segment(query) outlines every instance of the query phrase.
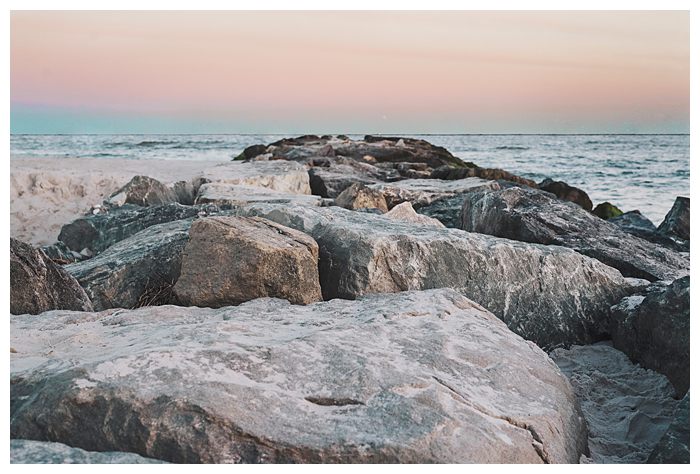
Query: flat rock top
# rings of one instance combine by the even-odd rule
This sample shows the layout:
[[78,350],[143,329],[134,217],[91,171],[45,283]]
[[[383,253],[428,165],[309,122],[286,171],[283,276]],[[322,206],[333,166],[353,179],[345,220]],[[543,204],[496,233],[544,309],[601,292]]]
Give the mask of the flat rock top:
[[198,203],[205,203],[209,202],[239,204],[243,204],[255,202],[287,203],[316,205],[320,205],[323,199],[319,196],[302,194],[295,194],[282,192],[260,187],[247,185],[240,185],[218,182],[205,183],[200,187],[196,198]]
[[[172,461],[249,462],[269,461],[522,462],[577,462],[585,443],[585,429],[568,383],[543,351],[509,331],[499,319],[451,289],[370,296],[357,301],[337,300],[295,307],[282,300],[261,298],[235,307],[216,309],[165,306],[97,313],[53,312],[37,316],[11,317],[13,391],[24,393],[51,385],[53,380],[62,380],[59,388],[37,399],[54,400],[64,408],[56,412],[38,402],[22,403],[13,415],[13,436],[22,436],[24,418],[30,431],[45,423],[61,427],[56,436],[82,436],[60,422],[71,424],[70,410],[91,409],[96,420],[106,415],[89,400],[106,400],[104,409],[126,403],[142,427],[158,425],[148,446],[139,446],[139,453]],[[241,454],[237,442],[256,442],[256,451]],[[110,450],[110,433],[100,434],[98,441],[102,449]],[[174,457],[173,452],[189,452],[184,458]],[[182,422],[183,412],[196,418]],[[173,450],[173,443],[182,443],[187,447]],[[192,433],[194,424],[207,429]],[[169,409],[164,413],[160,407],[165,400]],[[157,451],[167,444],[169,451]]]
[[410,191],[452,193],[456,194],[471,191],[477,188],[489,187],[496,190],[501,189],[496,181],[483,179],[474,177],[455,180],[429,179],[409,179],[397,181],[389,183],[381,183],[369,186],[376,189],[389,188],[398,188]]

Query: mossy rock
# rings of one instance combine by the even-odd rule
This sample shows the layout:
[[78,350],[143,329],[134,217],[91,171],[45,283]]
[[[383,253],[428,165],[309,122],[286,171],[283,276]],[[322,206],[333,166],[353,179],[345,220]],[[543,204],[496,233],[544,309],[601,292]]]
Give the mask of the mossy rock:
[[624,213],[619,208],[609,202],[604,202],[599,204],[593,209],[592,213],[597,216],[605,220],[622,215]]

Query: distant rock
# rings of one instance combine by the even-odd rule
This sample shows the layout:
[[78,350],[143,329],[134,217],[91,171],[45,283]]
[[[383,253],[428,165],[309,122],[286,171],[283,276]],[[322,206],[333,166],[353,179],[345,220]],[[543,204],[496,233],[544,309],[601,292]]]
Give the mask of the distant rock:
[[17,439],[11,439],[10,444],[10,464],[145,464],[162,463],[162,461],[145,458],[136,454],[118,451],[104,452],[87,451],[58,443]]
[[659,226],[659,231],[668,235],[674,236],[686,241],[690,241],[690,199],[685,197],[677,197],[674,204],[665,217],[663,222]]
[[608,222],[613,223],[626,232],[651,242],[659,244],[676,251],[689,251],[689,242],[680,239],[676,237],[671,237],[659,231],[654,224],[637,210],[633,210],[624,213],[619,216],[608,219]]
[[454,229],[444,229],[392,220],[379,215],[349,211],[338,207],[323,208],[252,205],[240,210],[243,215],[256,215],[305,232],[315,239],[319,246],[319,272],[324,299],[341,298],[353,299],[366,294],[446,287],[454,288],[485,307],[505,321],[514,332],[546,348],[577,343],[592,343],[607,334],[610,307],[628,294],[631,285],[616,270],[566,248],[528,244]]
[[675,388],[679,397],[688,392],[690,381],[690,277],[686,276],[669,284],[658,282],[650,286],[641,294],[636,294],[625,298],[618,304],[612,308],[611,333],[615,347],[643,366],[657,371],[667,376]]
[[599,204],[593,209],[592,213],[596,216],[602,219],[607,220],[616,217],[620,216],[624,213],[614,205],[608,202],[604,202]]
[[336,300],[298,307],[277,299],[258,299],[239,306],[216,309],[168,306],[105,312],[86,317],[84,313],[58,312],[40,316],[11,317],[11,344],[18,352],[11,354],[10,435],[16,437],[57,441],[92,451],[128,450],[141,455],[178,463],[309,463],[360,462],[387,463],[576,463],[586,448],[586,426],[568,382],[543,351],[514,334],[492,314],[450,289],[366,297],[358,301]]
[[70,264],[63,267],[75,277],[90,297],[96,310],[100,311],[110,308],[130,308],[158,304],[173,303],[172,287],[179,277],[183,250],[188,239],[188,232],[193,220],[185,219],[151,226],[113,245],[97,256],[82,262]]
[[394,220],[407,222],[441,228],[446,227],[438,220],[428,216],[416,213],[412,205],[407,201],[392,208],[392,210],[385,214],[385,217]]
[[41,251],[27,244],[11,238],[10,243],[10,313],[15,314],[37,314],[56,309],[84,311],[92,311],[93,307],[87,294],[70,274],[56,264]]
[[386,200],[383,193],[379,190],[370,188],[360,183],[355,183],[344,190],[335,200],[335,205],[352,210],[366,208],[375,208],[383,212],[388,212]]
[[318,274],[318,246],[314,240],[305,234],[264,219],[239,217],[209,217],[195,221],[189,231],[189,239],[184,250],[180,275],[172,289],[181,305],[192,306],[219,307],[239,304],[252,299],[264,297],[284,298],[295,304],[306,304],[321,300],[321,293]]
[[659,464],[690,464],[690,395],[688,392],[679,405],[676,411],[672,422],[668,429],[654,449],[648,459],[646,463]]
[[489,180],[502,180],[512,182],[534,188],[537,188],[537,184],[535,181],[515,175],[511,173],[500,169],[484,168],[479,167],[471,163],[465,163],[465,167],[454,167],[444,166],[437,168],[431,173],[430,178],[435,179],[451,180],[462,179],[473,177]]
[[568,247],[618,269],[625,276],[647,279],[651,281],[676,278],[689,274],[689,259],[685,256],[622,231],[619,227],[596,217],[573,203],[557,199],[551,195],[540,191],[514,187],[506,190],[467,194],[462,213],[462,228],[470,232],[477,232],[520,241]]
[[571,186],[562,181],[554,181],[548,178],[538,184],[539,189],[549,192],[553,194],[560,199],[573,202],[577,204],[587,211],[591,211],[593,208],[592,202],[586,192],[577,187]]
[[597,463],[644,463],[668,427],[678,403],[673,397],[673,388],[664,376],[651,370],[644,369],[633,363],[621,352],[613,348],[608,341],[586,346],[574,346],[570,350],[558,349],[550,353],[551,358],[568,377],[581,405],[588,427],[588,439],[591,461]]
[[177,197],[173,190],[156,179],[145,176],[135,176],[131,181],[111,195],[107,201],[117,206],[128,204],[132,204],[140,206],[149,206],[166,204],[177,201]]

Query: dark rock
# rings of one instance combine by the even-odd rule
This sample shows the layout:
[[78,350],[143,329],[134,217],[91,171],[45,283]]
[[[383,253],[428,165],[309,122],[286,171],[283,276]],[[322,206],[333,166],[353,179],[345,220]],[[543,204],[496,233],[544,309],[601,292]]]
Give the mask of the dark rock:
[[335,200],[335,205],[352,210],[363,208],[374,208],[378,209],[382,212],[388,212],[386,200],[383,193],[379,190],[373,189],[359,183],[354,183],[337,196]]
[[586,210],[590,212],[593,208],[592,202],[586,192],[577,187],[571,186],[562,181],[554,181],[548,178],[538,184],[539,189],[549,192],[553,194],[560,199],[573,202],[577,204]]
[[619,216],[608,219],[609,222],[613,223],[626,232],[651,242],[659,244],[676,251],[689,251],[688,241],[682,241],[677,238],[673,238],[657,230],[656,226],[647,218],[641,214],[637,209],[632,211],[626,212]]
[[321,300],[321,293],[318,274],[318,247],[315,241],[305,234],[264,219],[239,217],[211,217],[196,220],[189,231],[189,238],[183,255],[180,275],[173,289],[177,299],[183,305],[219,307],[239,304],[256,298],[273,297],[286,299],[295,304],[306,304]]
[[86,293],[72,276],[62,268],[57,265],[41,251],[27,244],[11,238],[10,243],[10,313],[15,314],[37,314],[56,309],[84,311],[92,311],[92,304]]
[[624,213],[619,208],[608,202],[604,202],[599,204],[593,209],[592,213],[596,216],[602,219],[607,220],[611,218],[617,217],[622,215]]
[[96,310],[100,311],[110,308],[132,308],[140,306],[175,303],[171,289],[179,277],[183,250],[187,242],[192,219],[186,219],[151,226],[113,245],[97,256],[87,261],[66,265],[64,268],[75,277],[90,297]]
[[171,188],[175,196],[176,202],[185,205],[193,205],[195,198],[196,194],[196,190],[192,182],[186,181],[178,181],[172,184]]
[[618,304],[612,308],[611,333],[615,347],[624,352],[634,361],[646,367],[667,375],[680,397],[688,391],[690,380],[690,276],[675,280],[672,284],[656,283],[648,287],[644,293],[626,297]]
[[468,163],[464,168],[457,168],[446,166],[436,168],[431,174],[430,178],[435,179],[454,180],[475,177],[488,180],[501,180],[510,181],[530,187],[537,188],[537,184],[535,181],[521,177],[500,169],[482,168],[477,166],[472,163]]
[[335,198],[339,195],[346,189],[356,183],[367,185],[379,182],[379,180],[361,173],[349,165],[335,165],[332,170],[321,168],[312,168],[308,170],[309,178],[309,182],[312,194],[327,198]]
[[53,244],[41,247],[41,249],[47,257],[51,259],[55,263],[61,265],[78,261],[85,259],[79,252],[73,251],[63,242],[60,241]]
[[162,463],[162,461],[146,458],[136,454],[117,451],[103,452],[86,451],[78,448],[74,448],[64,444],[51,442],[11,439],[10,444],[10,464],[145,464]]
[[690,464],[690,394],[687,393],[677,408],[674,418],[669,428],[652,452],[646,463],[659,464]]
[[118,203],[118,205],[125,204],[132,204],[140,206],[148,206],[165,204],[178,201],[173,190],[157,180],[146,176],[135,176],[131,181],[110,196],[108,201]]
[[366,297],[358,301],[333,300],[300,307],[269,297],[222,309],[169,307],[154,307],[98,313],[88,318],[82,313],[53,313],[50,326],[39,316],[11,317],[11,345],[19,350],[11,355],[10,436],[55,441],[88,450],[111,451],[119,449],[154,458],[183,463],[500,463],[575,463],[586,449],[586,426],[570,385],[543,351],[509,331],[503,323],[481,307],[449,289]]
[[651,281],[677,278],[688,274],[689,261],[686,256],[626,233],[615,225],[598,218],[573,203],[557,199],[548,193],[520,188],[512,188],[504,190],[467,194],[462,215],[462,228],[467,231],[483,233],[520,241],[568,247],[618,269],[625,276],[647,279]]
[[350,211],[337,207],[322,208],[252,205],[239,210],[243,215],[257,215],[302,231],[312,236],[319,245],[319,272],[324,299],[341,298],[353,299],[366,294],[446,287],[454,288],[485,307],[504,320],[513,331],[543,347],[594,342],[607,334],[610,306],[628,294],[629,284],[616,270],[566,248],[528,244],[454,229],[444,229],[391,220],[381,216]]
[[677,197],[673,205],[658,228],[660,232],[677,237],[684,240],[689,241],[690,239],[690,199],[685,197]]
[[243,152],[233,159],[235,160],[248,160],[254,158],[259,155],[265,154],[267,150],[267,146],[262,144],[258,144],[247,147],[243,151]]

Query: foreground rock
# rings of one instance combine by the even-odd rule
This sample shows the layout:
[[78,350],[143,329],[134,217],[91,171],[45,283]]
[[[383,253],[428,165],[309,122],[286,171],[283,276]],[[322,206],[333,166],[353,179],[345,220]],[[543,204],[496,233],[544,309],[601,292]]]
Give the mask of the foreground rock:
[[611,321],[611,334],[615,347],[643,366],[657,371],[667,376],[675,388],[679,397],[688,392],[690,380],[690,277],[685,277],[675,281],[669,285],[658,282],[650,287],[642,294],[638,294],[625,298],[613,308],[613,315]]
[[652,452],[646,463],[663,464],[686,464],[690,463],[690,395],[688,392],[679,405],[676,411],[672,422],[668,429]]
[[688,241],[683,241],[677,238],[673,238],[658,230],[654,224],[637,210],[633,210],[622,214],[619,216],[608,219],[608,222],[613,223],[626,232],[651,242],[659,244],[676,251],[689,251]]
[[381,191],[370,188],[360,183],[355,183],[341,192],[335,200],[335,204],[346,209],[354,210],[359,209],[377,209],[383,213],[388,211],[386,199]]
[[207,168],[193,179],[196,184],[195,188],[198,192],[200,185],[207,183],[221,183],[260,187],[283,193],[296,194],[311,194],[309,183],[309,178],[306,168],[298,163],[281,161],[258,161],[249,163],[237,162],[226,162]]
[[11,238],[10,243],[10,313],[15,314],[36,314],[55,309],[86,311],[92,311],[92,305],[88,296],[75,279],[67,272],[56,264],[41,251],[27,244]]
[[586,428],[569,384],[543,351],[515,335],[493,315],[450,289],[368,297],[358,301],[337,300],[296,307],[282,300],[258,299],[236,307],[218,309],[158,307],[95,314],[56,312],[38,316],[12,317],[11,343],[18,351],[11,357],[11,436],[32,439],[47,439],[90,450],[110,451],[120,449],[172,462],[242,462],[543,463],[576,462],[585,450]]
[[85,216],[63,226],[59,235],[59,241],[63,243],[70,249],[77,252],[87,249],[95,256],[111,246],[151,226],[179,220],[192,218],[202,215],[217,214],[227,208],[214,205],[200,206],[186,206],[176,203],[172,203],[164,205],[144,208],[139,206],[127,205],[117,209],[113,209],[106,213]]
[[658,230],[668,235],[676,237],[686,241],[690,241],[690,199],[685,197],[677,197],[672,208],[669,211],[660,225]]
[[629,284],[618,271],[568,249],[522,243],[454,229],[443,229],[387,219],[383,216],[350,211],[338,207],[316,208],[259,205],[240,209],[242,215],[256,215],[302,231],[313,237],[319,245],[319,272],[324,299],[339,298],[353,299],[366,294],[446,287],[457,289],[504,320],[513,331],[543,347],[594,342],[607,334],[610,307],[628,294]]
[[172,287],[179,277],[183,250],[188,238],[188,230],[192,223],[191,218],[152,226],[132,236],[113,245],[99,255],[89,260],[64,266],[64,268],[75,277],[90,297],[96,310],[100,311],[109,308],[132,308],[140,306],[156,304],[165,304],[173,302]]
[[163,463],[161,461],[145,458],[136,454],[116,451],[108,452],[102,452],[86,451],[59,443],[13,439],[10,442],[10,463],[15,464],[144,464]]
[[117,206],[128,204],[143,206],[161,205],[173,202],[177,202],[177,196],[172,189],[155,179],[147,176],[135,176],[131,181],[111,195],[107,201]]
[[306,304],[321,300],[321,293],[318,274],[318,246],[314,240],[303,233],[261,218],[227,217],[210,217],[195,221],[189,232],[189,238],[183,255],[180,275],[173,289],[179,304],[212,307],[234,305],[259,297],[276,297],[286,299],[295,304]]
[[591,461],[598,463],[644,463],[669,426],[678,402],[673,397],[673,388],[663,375],[644,369],[633,363],[621,352],[615,349],[607,342],[593,345],[573,347],[569,350],[557,349],[550,354],[553,360],[568,377],[579,400],[588,425],[588,439]]
[[546,193],[520,188],[512,188],[494,192],[468,193],[462,212],[462,228],[467,231],[488,234],[521,241],[568,247],[618,269],[623,275],[653,281],[661,279],[674,279],[688,274],[690,261],[687,257],[624,232],[615,225],[598,218],[590,213],[571,203],[557,199]]
[[554,181],[548,178],[538,184],[539,189],[553,194],[560,199],[573,202],[577,204],[587,211],[591,211],[593,208],[592,202],[586,192],[578,188],[561,181]]
[[252,203],[272,203],[302,205],[318,206],[323,204],[323,198],[307,194],[291,194],[254,186],[240,185],[233,185],[226,183],[207,183],[199,187],[195,203],[201,204],[213,204],[224,207],[240,206]]

